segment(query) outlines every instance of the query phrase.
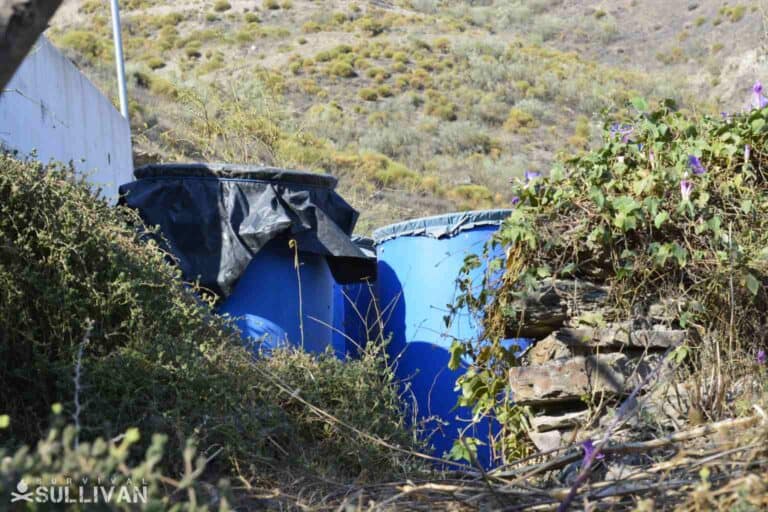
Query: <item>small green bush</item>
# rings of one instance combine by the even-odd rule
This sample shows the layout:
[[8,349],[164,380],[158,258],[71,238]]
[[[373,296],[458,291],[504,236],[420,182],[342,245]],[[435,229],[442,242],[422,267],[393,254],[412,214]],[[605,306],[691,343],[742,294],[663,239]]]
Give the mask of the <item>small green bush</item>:
[[258,23],[260,22],[260,18],[257,13],[253,12],[248,12],[244,14],[244,19],[246,23]]
[[232,7],[228,0],[216,0],[214,4],[213,8],[215,12],[224,12],[230,10]]
[[150,69],[155,70],[160,69],[166,66],[165,60],[163,58],[159,57],[152,57],[147,61],[147,65]]
[[746,13],[746,6],[742,5],[735,5],[733,6],[724,6],[719,9],[719,15],[728,18],[732,23],[736,23],[742,20]]
[[366,101],[376,101],[378,98],[378,94],[376,90],[371,88],[361,88],[358,94],[360,98]]
[[303,24],[301,30],[305,33],[316,33],[322,31],[322,26],[318,22],[314,21],[308,21]]
[[104,41],[96,36],[93,32],[82,30],[73,30],[65,33],[60,39],[60,44],[77,52],[89,60],[93,62],[107,58],[111,55]]
[[343,78],[351,78],[357,76],[354,68],[349,63],[342,61],[337,60],[332,63],[329,69],[329,72],[331,75]]
[[504,124],[504,128],[509,131],[515,133],[524,133],[538,124],[533,115],[519,108],[512,108],[510,111]]
[[385,98],[393,96],[393,93],[392,88],[386,85],[380,85],[376,90],[377,93],[379,97]]
[[280,5],[278,0],[264,0],[262,5],[264,9],[271,10],[276,10],[280,9]]
[[359,19],[357,25],[360,29],[362,31],[373,37],[377,36],[384,32],[386,28],[381,22],[369,16],[364,17]]
[[401,51],[393,53],[392,58],[394,61],[402,63],[408,63],[409,61],[408,55],[404,52]]

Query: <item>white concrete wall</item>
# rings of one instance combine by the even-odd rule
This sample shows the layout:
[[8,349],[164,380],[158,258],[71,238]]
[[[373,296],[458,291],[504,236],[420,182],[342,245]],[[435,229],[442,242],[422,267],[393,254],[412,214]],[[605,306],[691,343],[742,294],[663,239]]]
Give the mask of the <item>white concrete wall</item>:
[[53,160],[67,163],[71,161],[79,173],[84,173],[95,184],[102,188],[104,197],[116,200],[118,186],[132,180],[133,167],[129,124],[107,98],[65,57],[46,39],[42,36],[4,91],[0,92],[0,145],[27,156],[36,151],[37,159],[46,162]]

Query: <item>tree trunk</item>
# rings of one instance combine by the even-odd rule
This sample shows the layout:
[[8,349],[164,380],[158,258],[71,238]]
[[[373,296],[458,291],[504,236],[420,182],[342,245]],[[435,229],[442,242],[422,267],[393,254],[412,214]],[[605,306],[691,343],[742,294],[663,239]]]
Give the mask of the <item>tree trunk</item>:
[[7,86],[15,72],[42,32],[47,28],[48,22],[60,5],[63,0],[0,0],[0,92]]

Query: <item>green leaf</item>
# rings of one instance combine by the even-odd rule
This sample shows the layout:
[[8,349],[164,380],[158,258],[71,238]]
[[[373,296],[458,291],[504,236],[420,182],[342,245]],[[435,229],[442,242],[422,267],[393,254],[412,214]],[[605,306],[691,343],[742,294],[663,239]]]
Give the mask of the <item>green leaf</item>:
[[10,416],[8,415],[0,415],[0,429],[7,429],[10,425]]
[[126,430],[125,436],[125,440],[124,442],[128,444],[132,444],[140,440],[140,432],[138,428],[132,427]]
[[685,267],[687,260],[687,250],[679,244],[675,242],[672,248],[672,255],[676,258],[677,262],[680,267]]
[[460,341],[454,340],[451,345],[449,352],[450,352],[450,357],[448,365],[449,369],[454,370],[458,369],[465,351],[464,345]]
[[688,347],[684,345],[681,345],[674,350],[672,356],[673,360],[679,365],[685,360],[688,355]]
[[654,219],[654,226],[658,229],[669,219],[669,215],[666,211],[662,211],[657,214]]
[[754,296],[758,294],[761,285],[759,281],[751,274],[747,274],[746,279],[746,285],[749,290],[752,294]]
[[636,210],[641,208],[641,205],[635,200],[631,197],[626,195],[617,197],[612,200],[612,205],[615,210],[621,213],[627,214],[631,213]]
[[636,97],[631,100],[631,104],[639,111],[641,112],[645,112],[647,111],[649,107],[647,102],[644,98],[638,97]]
[[763,130],[763,127],[764,129],[766,123],[765,119],[761,118],[758,118],[753,120],[750,124],[751,126],[752,132],[756,134]]

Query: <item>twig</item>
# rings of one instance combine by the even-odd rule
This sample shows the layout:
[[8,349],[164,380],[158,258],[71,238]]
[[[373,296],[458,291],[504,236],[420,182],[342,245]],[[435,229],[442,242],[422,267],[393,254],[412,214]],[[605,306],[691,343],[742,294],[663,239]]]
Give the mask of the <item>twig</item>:
[[75,425],[75,429],[76,433],[74,441],[75,450],[79,447],[79,434],[81,429],[80,420],[80,414],[82,410],[82,406],[80,400],[81,387],[82,361],[83,352],[90,339],[94,323],[95,322],[88,318],[85,321],[85,331],[79,346],[75,364],[74,385],[74,401],[75,409],[72,417]]

